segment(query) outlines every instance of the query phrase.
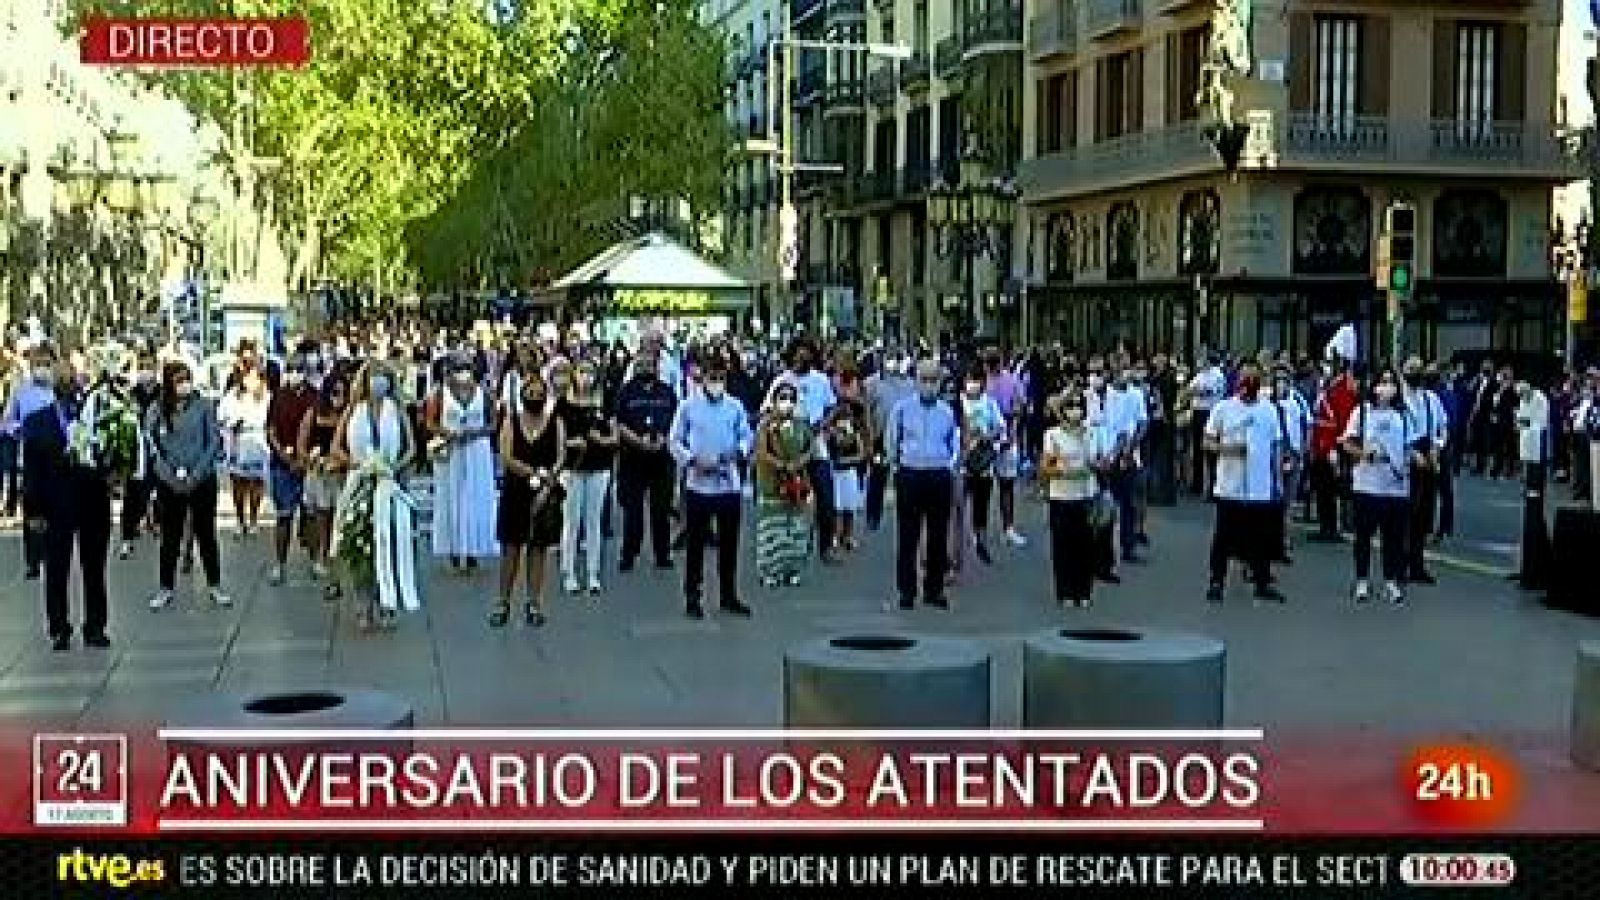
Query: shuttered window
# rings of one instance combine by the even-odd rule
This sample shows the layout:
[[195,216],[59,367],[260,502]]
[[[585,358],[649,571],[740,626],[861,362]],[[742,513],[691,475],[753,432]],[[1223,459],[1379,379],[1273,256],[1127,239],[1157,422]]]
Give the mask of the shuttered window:
[[1312,104],[1320,127],[1345,134],[1354,130],[1360,107],[1361,20],[1357,17],[1341,16],[1317,16],[1314,20],[1313,47],[1314,58]]
[[1207,25],[1188,29],[1168,37],[1166,48],[1166,121],[1171,125],[1199,118],[1198,97],[1201,71],[1210,37],[1210,27]]
[[1497,76],[1501,61],[1500,26],[1490,23],[1458,22],[1456,28],[1455,52],[1454,107],[1457,136],[1467,138],[1488,137],[1497,118]]
[[1143,49],[1136,49],[1098,59],[1096,63],[1096,141],[1108,140],[1139,131],[1142,127],[1143,65]]
[[1075,143],[1076,93],[1076,72],[1069,72],[1052,76],[1038,83],[1038,129],[1036,144],[1036,154],[1043,155],[1059,153],[1071,148]]

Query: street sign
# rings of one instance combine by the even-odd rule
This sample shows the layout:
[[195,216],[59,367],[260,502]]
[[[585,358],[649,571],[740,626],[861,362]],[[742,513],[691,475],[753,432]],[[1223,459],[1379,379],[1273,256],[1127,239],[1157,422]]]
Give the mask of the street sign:
[[797,276],[799,242],[798,229],[798,214],[796,209],[791,203],[780,207],[779,220],[779,237],[778,262],[781,280],[785,282],[793,282]]

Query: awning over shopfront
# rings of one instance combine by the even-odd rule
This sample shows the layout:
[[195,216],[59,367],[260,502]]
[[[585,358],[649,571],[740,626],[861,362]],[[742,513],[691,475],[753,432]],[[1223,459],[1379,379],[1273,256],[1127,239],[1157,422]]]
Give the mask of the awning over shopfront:
[[614,245],[558,280],[540,295],[582,313],[624,317],[726,315],[746,311],[752,304],[752,285],[708,262],[664,234],[654,233]]

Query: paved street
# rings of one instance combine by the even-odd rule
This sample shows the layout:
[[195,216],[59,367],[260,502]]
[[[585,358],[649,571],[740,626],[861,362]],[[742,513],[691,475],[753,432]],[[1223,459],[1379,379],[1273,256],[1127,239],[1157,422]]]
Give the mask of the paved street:
[[[414,698],[421,721],[481,724],[777,724],[781,718],[779,681],[782,647],[812,635],[897,628],[975,636],[990,645],[998,658],[995,705],[1002,723],[1018,720],[1019,636],[1053,623],[1134,624],[1194,629],[1223,637],[1230,647],[1228,717],[1234,723],[1293,728],[1555,734],[1567,727],[1575,639],[1600,636],[1600,621],[1549,611],[1497,579],[1440,564],[1438,587],[1414,590],[1410,609],[1348,605],[1349,549],[1305,545],[1281,580],[1292,601],[1286,608],[1255,608],[1239,586],[1223,609],[1208,608],[1201,596],[1210,508],[1190,503],[1157,513],[1153,563],[1124,568],[1125,584],[1101,588],[1092,612],[1061,612],[1050,603],[1038,506],[1027,505],[1031,546],[999,553],[995,567],[967,573],[952,613],[886,613],[892,538],[878,534],[843,568],[814,571],[803,589],[774,594],[747,585],[753,621],[684,619],[676,581],[654,570],[610,578],[611,590],[599,604],[558,596],[547,628],[489,631],[483,617],[495,583],[492,568],[471,579],[430,571],[425,613],[406,619],[395,636],[363,636],[304,579],[274,590],[265,583],[268,537],[241,544],[224,536],[224,564],[237,608],[221,612],[201,605],[198,587],[166,613],[149,613],[144,602],[154,583],[155,545],[148,539],[132,562],[113,562],[113,650],[52,654],[42,636],[38,587],[20,580],[16,534],[6,535],[0,616],[0,715],[71,724],[152,724],[197,692],[338,684],[383,686]],[[1490,542],[1501,522],[1493,507],[1471,517],[1471,540]],[[1515,491],[1506,485],[1481,485],[1486,493]]]

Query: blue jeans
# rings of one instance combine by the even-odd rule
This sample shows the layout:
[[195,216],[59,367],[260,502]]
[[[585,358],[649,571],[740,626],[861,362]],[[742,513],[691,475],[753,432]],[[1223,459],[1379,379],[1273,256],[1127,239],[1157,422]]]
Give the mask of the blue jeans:
[[1138,469],[1122,469],[1108,477],[1108,488],[1117,506],[1118,533],[1121,554],[1124,560],[1133,556],[1138,529],[1137,510],[1137,500],[1142,470]]

